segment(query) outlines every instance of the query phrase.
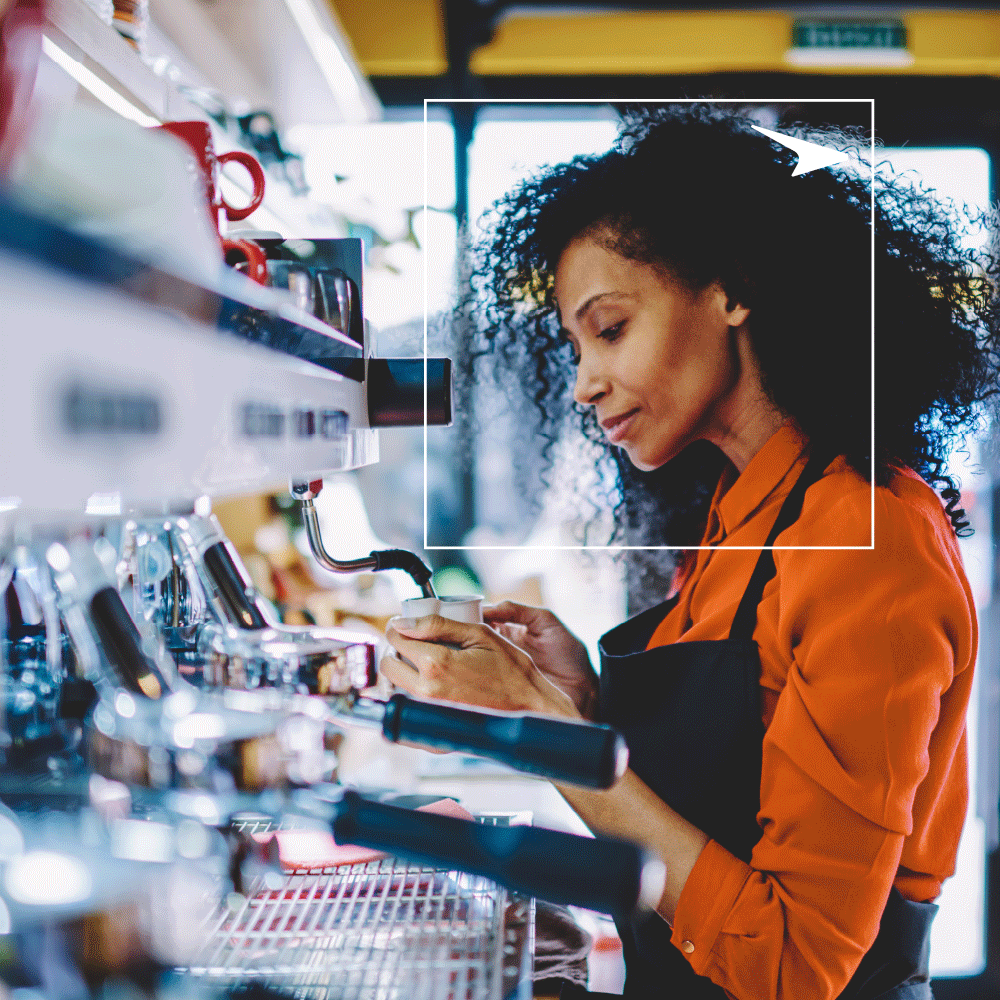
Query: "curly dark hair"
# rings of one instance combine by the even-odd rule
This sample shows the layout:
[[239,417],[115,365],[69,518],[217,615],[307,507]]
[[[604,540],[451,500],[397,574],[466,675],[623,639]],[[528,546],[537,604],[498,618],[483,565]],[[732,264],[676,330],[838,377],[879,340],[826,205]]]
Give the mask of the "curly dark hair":
[[[480,223],[484,232],[473,249],[469,293],[479,353],[508,385],[517,385],[534,402],[544,476],[552,471],[555,444],[575,419],[613,471],[617,540],[646,545],[691,546],[700,539],[711,494],[728,459],[713,445],[699,441],[654,472],[641,473],[605,442],[590,408],[572,403],[572,351],[562,338],[553,288],[555,266],[568,243],[582,233],[607,233],[606,246],[630,260],[656,265],[695,292],[718,280],[731,298],[750,308],[749,330],[768,393],[779,409],[792,417],[814,445],[841,455],[863,477],[885,483],[893,466],[908,466],[941,490],[957,531],[968,528],[945,463],[954,446],[985,415],[985,403],[997,393],[998,338],[993,258],[962,243],[971,220],[963,212],[882,165],[874,171],[855,154],[852,168],[819,169],[793,177],[797,155],[753,129],[749,116],[714,105],[686,103],[626,110],[615,146],[603,155],[578,157],[526,181],[498,201]],[[847,150],[866,149],[860,134],[831,129],[797,134]],[[874,213],[874,351],[875,449],[872,455],[872,218]]]

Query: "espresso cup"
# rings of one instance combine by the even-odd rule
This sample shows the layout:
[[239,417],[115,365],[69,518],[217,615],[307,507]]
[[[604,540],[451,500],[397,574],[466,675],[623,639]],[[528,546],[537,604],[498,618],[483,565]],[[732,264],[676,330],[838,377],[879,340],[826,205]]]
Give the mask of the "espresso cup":
[[315,313],[320,319],[362,345],[364,338],[358,289],[356,284],[339,268],[319,268],[315,270],[316,287],[317,285]]
[[[202,187],[210,216],[216,229],[221,232],[221,217],[223,213],[228,221],[239,221],[247,218],[263,201],[265,189],[265,175],[260,163],[251,154],[241,151],[232,151],[216,156],[210,125],[203,121],[176,121],[165,123],[157,128],[169,132],[186,143],[192,153],[201,177]],[[236,162],[244,166],[250,175],[253,187],[253,195],[248,205],[242,207],[229,205],[222,194],[219,185],[220,168],[228,162]]]
[[271,259],[266,261],[267,284],[290,294],[298,308],[309,314],[316,314],[316,292],[313,274],[307,266],[297,262],[279,259]]
[[221,241],[227,263],[235,267],[256,282],[263,285],[268,285],[268,262],[265,250],[255,242],[248,240],[223,237]]
[[413,598],[401,602],[403,617],[416,618],[436,614],[451,620],[473,624],[483,623],[482,610],[483,597],[478,595],[464,595],[462,596],[446,596],[430,598]]

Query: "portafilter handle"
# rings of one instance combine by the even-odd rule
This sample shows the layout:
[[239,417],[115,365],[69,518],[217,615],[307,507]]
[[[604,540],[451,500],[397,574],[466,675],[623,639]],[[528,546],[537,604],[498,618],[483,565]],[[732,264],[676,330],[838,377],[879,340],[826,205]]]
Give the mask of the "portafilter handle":
[[660,900],[666,876],[663,864],[632,843],[600,837],[592,838],[528,826],[497,826],[370,801],[352,790],[345,790],[335,806],[331,827],[338,843],[351,843],[385,851],[413,862],[480,875],[521,894],[626,918],[637,911],[653,909]]
[[394,549],[373,551],[366,557],[350,560],[337,560],[328,553],[323,543],[316,509],[313,501],[321,492],[323,485],[322,479],[307,481],[291,481],[290,493],[300,501],[304,524],[311,551],[320,566],[335,573],[378,572],[384,570],[395,569],[407,572],[421,589],[423,597],[436,597],[431,581],[432,572],[417,555],[406,550]]
[[384,705],[381,725],[383,736],[392,742],[406,741],[446,751],[464,751],[497,761],[519,771],[534,774],[552,781],[602,789],[610,788],[621,778],[627,768],[628,752],[624,738],[611,726],[554,718],[522,712],[503,712],[469,708],[449,703],[418,700],[396,693]]
[[68,634],[84,664],[87,677],[102,691],[120,688],[156,700],[187,685],[179,676],[174,662],[162,647],[149,649],[89,542],[79,539],[65,545],[54,543],[46,549],[46,559],[51,569]]

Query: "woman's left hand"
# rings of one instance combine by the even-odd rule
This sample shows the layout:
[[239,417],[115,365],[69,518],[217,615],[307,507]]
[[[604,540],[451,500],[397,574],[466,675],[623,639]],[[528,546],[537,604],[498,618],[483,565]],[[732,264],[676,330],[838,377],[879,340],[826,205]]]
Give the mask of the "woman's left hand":
[[523,711],[574,718],[581,717],[571,698],[544,677],[527,654],[486,625],[457,622],[435,615],[415,619],[392,619],[386,631],[387,640],[409,663],[390,656],[381,660],[380,673],[394,684],[417,697],[447,700],[507,711]]

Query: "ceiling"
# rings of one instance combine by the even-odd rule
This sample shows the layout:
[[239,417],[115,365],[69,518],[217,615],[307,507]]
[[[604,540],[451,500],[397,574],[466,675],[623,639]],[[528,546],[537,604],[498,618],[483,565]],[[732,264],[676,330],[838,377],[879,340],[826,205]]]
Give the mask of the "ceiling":
[[[912,75],[1000,76],[1000,12],[988,9],[928,9],[926,2],[920,10],[880,5],[869,15],[864,7],[839,8],[841,19],[890,19],[903,24],[908,65],[839,64],[798,66],[788,59],[795,19],[815,15],[807,4],[793,8],[776,4],[771,10],[729,9],[663,9],[666,5],[604,1],[599,5],[578,0],[560,3],[481,3],[465,0],[328,0],[350,39],[362,69],[372,77],[440,77],[463,69],[455,64],[467,58],[469,74],[474,77],[559,76],[672,76],[680,74],[751,72]],[[448,26],[452,40],[449,66]]]

